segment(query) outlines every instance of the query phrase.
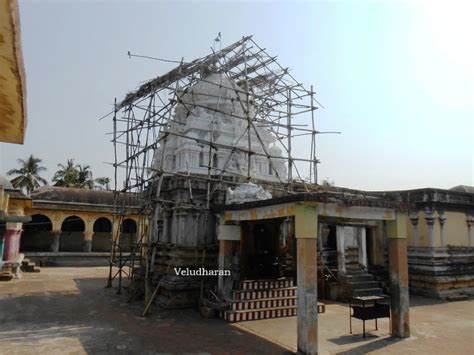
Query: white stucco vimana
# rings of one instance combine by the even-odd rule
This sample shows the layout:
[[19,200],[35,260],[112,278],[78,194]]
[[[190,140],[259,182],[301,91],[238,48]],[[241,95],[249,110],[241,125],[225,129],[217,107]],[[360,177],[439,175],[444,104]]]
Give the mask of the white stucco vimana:
[[[244,85],[239,85],[222,73],[212,73],[202,78],[185,92],[177,90],[177,103],[173,118],[169,122],[167,140],[162,140],[155,153],[152,166],[152,170],[158,170],[161,166],[164,171],[178,173],[222,175],[227,176],[244,177],[248,176],[248,155],[243,151],[249,149],[249,144],[247,114],[244,109],[247,105],[247,97]],[[281,148],[277,146],[277,137],[260,122],[255,122],[250,129],[250,150],[258,154],[251,157],[250,166],[250,174],[254,179],[277,182],[287,180],[287,169]],[[252,119],[256,115],[252,102],[249,102],[249,110],[248,114]],[[263,146],[272,158],[267,158]]]

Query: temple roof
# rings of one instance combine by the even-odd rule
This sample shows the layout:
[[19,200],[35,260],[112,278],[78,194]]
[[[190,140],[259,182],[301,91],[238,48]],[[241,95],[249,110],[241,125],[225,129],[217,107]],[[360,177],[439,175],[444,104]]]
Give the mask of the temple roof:
[[[55,203],[71,203],[82,204],[101,205],[114,206],[115,203],[113,191],[108,191],[74,188],[50,186],[43,186],[32,192],[31,197],[34,202],[45,201]],[[128,194],[130,204],[137,206],[139,202],[130,194]]]

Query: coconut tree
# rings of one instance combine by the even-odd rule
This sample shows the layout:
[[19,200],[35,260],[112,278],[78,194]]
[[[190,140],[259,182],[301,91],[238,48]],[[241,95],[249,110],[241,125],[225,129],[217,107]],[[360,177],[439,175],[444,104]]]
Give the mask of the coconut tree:
[[53,177],[52,181],[55,182],[55,186],[68,187],[77,187],[79,165],[74,164],[74,159],[68,159],[66,165],[58,164],[59,170],[56,171]]
[[92,189],[94,188],[94,184],[95,182],[92,175],[92,172],[89,165],[79,165],[78,167],[77,174],[76,187],[81,188],[88,189]]
[[95,179],[96,186],[100,189],[109,191],[110,189],[110,178],[106,177],[100,177]]
[[26,193],[29,194],[35,189],[41,186],[41,184],[46,185],[47,181],[39,175],[40,173],[46,171],[47,169],[39,164],[43,161],[42,160],[31,155],[25,160],[21,159],[17,160],[20,165],[20,169],[12,169],[7,172],[8,176],[18,175],[12,179],[11,182],[14,187],[22,190],[26,190]]

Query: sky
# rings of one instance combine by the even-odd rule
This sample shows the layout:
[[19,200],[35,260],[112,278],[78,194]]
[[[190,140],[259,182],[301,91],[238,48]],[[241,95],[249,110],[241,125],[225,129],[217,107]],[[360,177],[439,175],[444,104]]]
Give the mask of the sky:
[[[319,177],[345,187],[368,190],[396,190],[426,187],[449,188],[459,184],[474,185],[474,53],[472,37],[474,26],[471,18],[474,8],[469,1],[363,1],[213,1],[64,1],[20,1],[22,48],[26,73],[28,124],[24,145],[0,143],[0,175],[17,166],[16,159],[33,155],[42,159],[47,171],[44,175],[50,181],[59,164],[73,157],[76,163],[90,165],[95,175],[113,177],[113,149],[108,133],[113,129],[110,118],[99,121],[99,117],[110,111],[115,97],[119,100],[142,83],[171,69],[173,64],[128,57],[127,52],[168,59],[189,61],[208,53],[218,32],[222,33],[222,47],[228,45],[249,34],[284,66],[291,68],[292,75],[308,87],[313,84],[318,100],[325,106],[317,111],[317,128],[322,131],[342,131],[341,135],[318,135]],[[302,157],[308,155],[300,145]]]

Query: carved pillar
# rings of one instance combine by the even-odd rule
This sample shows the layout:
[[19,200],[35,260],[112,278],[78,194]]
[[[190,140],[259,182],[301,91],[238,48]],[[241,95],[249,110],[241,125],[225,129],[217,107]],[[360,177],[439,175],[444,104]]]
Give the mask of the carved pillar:
[[416,247],[420,247],[419,242],[418,227],[417,229],[419,218],[418,211],[417,211],[410,213],[410,214],[409,218],[412,226],[413,240],[413,245]]
[[438,211],[438,220],[440,224],[440,232],[441,246],[444,247],[445,245],[445,235],[444,226],[446,219],[446,215],[445,217],[444,211]]
[[435,216],[434,210],[430,209],[425,209],[425,219],[428,226],[428,246],[432,248],[434,248],[435,244],[434,225],[436,219]]
[[165,209],[163,209],[163,228],[161,237],[163,243],[170,243],[169,223],[170,214],[169,210]]
[[357,233],[359,249],[359,264],[363,266],[364,269],[367,269],[367,250],[366,245],[367,247],[366,240],[366,229],[365,227],[364,227],[357,228],[358,232]]
[[469,246],[474,247],[474,227],[473,229],[474,223],[474,215],[472,215],[466,214],[466,220],[468,227],[468,240]]

